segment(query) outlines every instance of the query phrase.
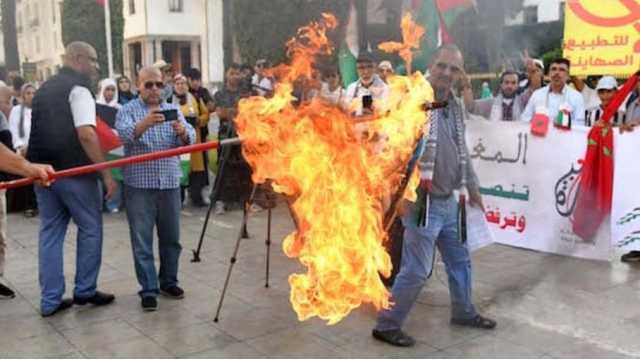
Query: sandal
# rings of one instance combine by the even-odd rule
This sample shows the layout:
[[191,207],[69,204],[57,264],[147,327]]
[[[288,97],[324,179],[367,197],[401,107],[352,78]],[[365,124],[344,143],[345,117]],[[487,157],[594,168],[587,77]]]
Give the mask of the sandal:
[[494,329],[497,325],[496,321],[488,318],[483,317],[478,314],[474,318],[468,319],[459,319],[451,318],[451,324],[468,327],[480,329]]

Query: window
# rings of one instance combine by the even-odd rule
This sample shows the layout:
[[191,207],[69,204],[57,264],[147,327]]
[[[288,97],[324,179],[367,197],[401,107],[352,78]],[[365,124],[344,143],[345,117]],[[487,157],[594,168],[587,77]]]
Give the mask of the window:
[[538,22],[538,6],[526,6],[524,10],[524,23],[527,24],[534,24]]
[[135,0],[130,0],[128,1],[129,15],[134,15],[136,11],[135,6]]
[[183,0],[169,0],[169,11],[172,12],[183,12]]

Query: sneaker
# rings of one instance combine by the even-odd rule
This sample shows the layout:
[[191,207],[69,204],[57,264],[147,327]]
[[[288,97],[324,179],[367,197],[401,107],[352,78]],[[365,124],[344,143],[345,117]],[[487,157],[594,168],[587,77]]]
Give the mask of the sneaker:
[[631,251],[621,257],[621,261],[627,263],[636,263],[640,262],[640,251]]
[[215,205],[214,214],[217,215],[221,215],[225,213],[225,209],[224,204],[222,201],[216,201]]
[[249,212],[253,213],[257,213],[261,212],[265,210],[264,208],[257,204],[253,203],[249,208]]
[[94,295],[90,297],[84,298],[74,296],[73,299],[74,304],[80,305],[84,305],[89,303],[98,306],[102,306],[110,304],[115,300],[115,296],[113,294],[103,293],[97,290]]
[[13,290],[6,286],[1,283],[0,284],[0,298],[5,299],[10,299],[15,297],[15,294]]
[[141,298],[141,304],[143,311],[147,312],[156,311],[158,307],[157,299],[155,297],[151,296],[146,296]]
[[410,336],[405,333],[401,330],[392,330],[382,331],[374,329],[372,332],[372,335],[374,339],[387,343],[394,346],[401,347],[411,347],[415,345],[416,341]]
[[38,210],[36,209],[28,209],[24,211],[24,216],[27,218],[32,218],[37,216],[38,214]]
[[50,317],[58,313],[67,309],[71,308],[73,304],[73,300],[70,298],[66,298],[68,299],[63,299],[59,305],[53,311],[46,313],[43,312],[41,315],[43,318]]
[[180,299],[184,298],[184,290],[177,286],[172,286],[174,287],[162,288],[160,289],[160,293],[165,296],[174,299]]

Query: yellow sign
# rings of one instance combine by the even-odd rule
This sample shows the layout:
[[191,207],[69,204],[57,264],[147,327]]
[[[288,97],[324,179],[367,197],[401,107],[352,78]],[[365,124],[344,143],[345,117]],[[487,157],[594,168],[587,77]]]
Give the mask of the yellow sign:
[[566,4],[563,49],[564,56],[571,60],[571,75],[613,75],[624,76],[632,74],[640,69],[640,0],[568,0]]

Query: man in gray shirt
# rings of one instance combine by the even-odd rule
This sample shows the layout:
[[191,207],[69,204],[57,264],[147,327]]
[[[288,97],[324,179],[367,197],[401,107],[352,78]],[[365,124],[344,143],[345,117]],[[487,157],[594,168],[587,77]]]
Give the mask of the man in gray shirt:
[[[478,314],[472,302],[471,281],[471,261],[467,245],[460,240],[458,228],[459,205],[453,191],[460,191],[461,199],[469,194],[470,205],[483,207],[477,178],[470,162],[464,134],[464,120],[466,112],[460,100],[453,96],[452,89],[454,82],[464,76],[462,55],[459,49],[452,45],[444,45],[438,49],[431,64],[429,81],[434,88],[437,101],[448,101],[448,108],[433,111],[425,149],[418,162],[421,180],[419,190],[427,195],[418,200],[415,205],[408,205],[403,221],[405,227],[401,268],[392,288],[392,307],[379,313],[376,326],[372,333],[374,338],[395,346],[413,346],[416,341],[401,330],[413,304],[432,272],[436,244],[441,254],[448,277],[451,302],[451,324],[483,329],[495,329],[496,322]],[[419,207],[426,208],[426,221],[420,214]]]

